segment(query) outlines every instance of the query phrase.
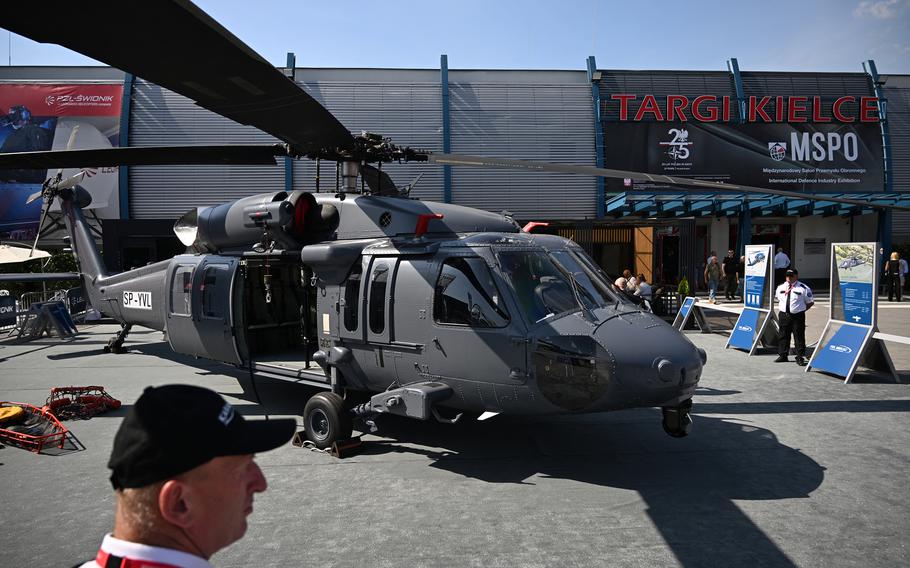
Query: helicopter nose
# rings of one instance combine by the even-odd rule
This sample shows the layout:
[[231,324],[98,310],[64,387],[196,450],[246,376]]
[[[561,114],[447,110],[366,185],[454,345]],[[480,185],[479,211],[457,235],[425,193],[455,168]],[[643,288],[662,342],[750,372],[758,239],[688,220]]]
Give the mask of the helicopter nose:
[[596,338],[615,358],[614,387],[603,402],[610,407],[622,408],[630,405],[641,406],[667,406],[677,404],[692,397],[707,359],[707,353],[702,349],[696,347],[678,331],[651,314],[642,313],[609,320],[598,328]]

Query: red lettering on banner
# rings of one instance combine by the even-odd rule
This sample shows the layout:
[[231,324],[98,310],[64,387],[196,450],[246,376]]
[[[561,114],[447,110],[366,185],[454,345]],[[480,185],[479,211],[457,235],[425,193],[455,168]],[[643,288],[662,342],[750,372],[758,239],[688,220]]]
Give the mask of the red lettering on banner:
[[784,97],[778,95],[775,99],[775,120],[778,122],[784,122]]
[[808,121],[806,114],[800,115],[796,113],[806,113],[808,109],[806,105],[808,98],[803,96],[793,96],[789,98],[788,111],[788,122],[793,123],[804,123]]
[[860,108],[860,122],[876,122],[879,120],[878,111],[878,99],[875,97],[861,97]]
[[830,122],[833,120],[831,118],[822,115],[822,101],[820,96],[814,96],[813,99],[813,122],[820,123]]
[[833,105],[833,115],[839,122],[850,123],[855,122],[855,116],[844,115],[841,109],[842,105],[848,102],[855,103],[855,97],[851,96],[845,96],[837,99]]
[[26,106],[34,117],[93,116],[120,116],[122,100],[122,85],[117,84],[83,85],[41,84],[5,84],[0,87],[0,110],[4,115],[13,106]]
[[715,122],[718,118],[718,110],[716,106],[710,106],[706,108],[707,114],[702,114],[701,109],[701,105],[706,102],[715,102],[716,104],[717,97],[713,95],[702,95],[694,99],[692,103],[692,115],[696,120],[704,122]]
[[725,123],[730,121],[730,112],[731,110],[730,97],[725,95],[722,99],[722,119]]
[[640,121],[643,117],[645,113],[652,113],[656,121],[663,121],[663,116],[654,96],[652,95],[646,95],[643,100],[634,118],[635,121]]
[[679,121],[684,122],[688,120],[684,112],[689,103],[687,96],[677,95],[667,95],[667,107],[666,120],[671,121],[675,120],[675,116],[679,116]]
[[617,95],[611,95],[611,100],[620,100],[620,109],[619,116],[620,120],[624,121],[628,120],[628,105],[629,101],[637,98],[637,95],[619,94]]
[[764,96],[758,102],[755,96],[749,96],[748,122],[756,122],[756,116],[760,114],[764,122],[772,122],[771,117],[766,112],[763,107],[771,100],[771,96]]

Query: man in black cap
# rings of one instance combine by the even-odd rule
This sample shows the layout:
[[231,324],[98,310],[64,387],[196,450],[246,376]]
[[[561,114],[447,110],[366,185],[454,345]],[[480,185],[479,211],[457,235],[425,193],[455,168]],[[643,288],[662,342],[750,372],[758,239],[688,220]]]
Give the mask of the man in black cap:
[[124,419],[116,435],[108,467],[112,470],[111,481],[116,493],[116,510],[113,532],[105,537],[95,559],[81,566],[92,568],[152,567],[209,568],[208,559],[217,551],[240,539],[246,531],[246,517],[251,513],[254,493],[266,491],[267,483],[262,472],[253,460],[253,454],[270,450],[282,445],[291,438],[296,426],[294,419],[247,421],[219,395],[211,390],[189,385],[169,385],[147,388]]
[[812,290],[798,280],[798,271],[794,268],[788,268],[785,273],[786,281],[775,290],[779,306],[779,313],[780,333],[778,343],[778,351],[779,355],[775,362],[787,362],[790,345],[791,332],[794,339],[796,354],[796,363],[804,367],[807,363],[805,357],[806,346],[805,339],[805,312],[812,307],[814,300]]

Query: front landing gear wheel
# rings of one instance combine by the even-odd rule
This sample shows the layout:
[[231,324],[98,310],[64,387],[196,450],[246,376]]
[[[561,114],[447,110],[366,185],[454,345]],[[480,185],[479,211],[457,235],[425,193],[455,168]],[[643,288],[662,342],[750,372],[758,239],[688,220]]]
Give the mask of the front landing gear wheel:
[[310,398],[305,407],[303,417],[306,436],[318,449],[325,449],[331,447],[334,442],[350,438],[352,433],[352,425],[351,418],[345,407],[344,400],[337,394],[330,392],[321,392]]
[[677,407],[666,407],[662,408],[663,417],[662,426],[665,432],[672,437],[677,438],[681,438],[687,436],[693,422],[690,413],[692,403],[690,399]]

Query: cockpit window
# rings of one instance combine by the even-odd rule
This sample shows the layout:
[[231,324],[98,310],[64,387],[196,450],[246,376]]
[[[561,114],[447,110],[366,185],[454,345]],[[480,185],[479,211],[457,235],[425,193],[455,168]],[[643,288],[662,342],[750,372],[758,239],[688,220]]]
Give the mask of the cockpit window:
[[530,323],[536,323],[556,315],[581,309],[589,310],[616,303],[619,299],[603,275],[584,259],[583,253],[568,250],[548,251],[502,251],[497,254],[503,273],[512,285],[518,302]]
[[445,260],[435,287],[434,304],[434,318],[437,323],[463,325],[478,327],[505,327],[509,322],[509,316],[489,269],[483,260],[477,257],[453,257]]

